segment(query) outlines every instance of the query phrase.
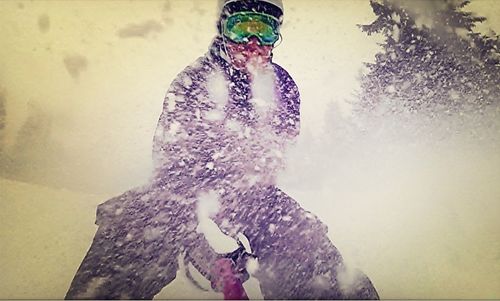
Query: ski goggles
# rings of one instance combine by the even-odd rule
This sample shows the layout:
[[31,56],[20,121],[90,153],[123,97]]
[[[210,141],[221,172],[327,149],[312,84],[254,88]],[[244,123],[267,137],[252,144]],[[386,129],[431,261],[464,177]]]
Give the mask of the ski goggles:
[[262,45],[273,45],[279,38],[279,29],[280,23],[278,19],[270,15],[253,12],[241,12],[229,16],[225,22],[223,30],[224,35],[235,43],[247,43],[250,37],[256,36]]

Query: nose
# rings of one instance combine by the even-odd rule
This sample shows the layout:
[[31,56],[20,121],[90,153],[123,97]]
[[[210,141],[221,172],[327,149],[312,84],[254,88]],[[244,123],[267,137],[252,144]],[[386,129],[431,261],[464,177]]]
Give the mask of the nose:
[[248,41],[247,44],[253,46],[261,46],[260,40],[255,36],[251,36]]

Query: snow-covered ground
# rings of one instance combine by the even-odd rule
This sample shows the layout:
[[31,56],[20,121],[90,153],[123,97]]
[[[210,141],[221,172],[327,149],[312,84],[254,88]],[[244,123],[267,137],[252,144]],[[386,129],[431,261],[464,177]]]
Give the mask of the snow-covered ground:
[[[111,196],[83,194],[62,189],[57,189],[0,178],[0,264],[2,271],[0,275],[0,299],[63,299],[73,277],[88,249],[97,228],[94,224],[96,206]],[[155,299],[223,299],[222,294],[198,290],[185,276],[184,267],[180,259],[181,268],[175,280],[157,295]],[[257,281],[252,278],[245,285],[248,295],[255,299],[261,298]],[[210,284],[190,266],[192,273],[196,280],[206,288],[210,288]]]
[[56,299],[63,298],[71,280],[89,245],[95,232],[94,222],[95,218],[95,207],[102,197],[77,193],[66,190],[58,190],[36,185],[8,180],[1,178],[0,183],[1,190],[0,203],[0,265],[2,270],[0,285],[0,299],[39,299],[43,298]]

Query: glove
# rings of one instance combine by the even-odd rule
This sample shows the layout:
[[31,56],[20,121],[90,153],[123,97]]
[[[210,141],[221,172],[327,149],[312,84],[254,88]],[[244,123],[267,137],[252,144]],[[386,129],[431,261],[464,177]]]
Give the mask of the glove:
[[219,258],[214,264],[211,270],[212,281],[211,283],[212,287],[215,291],[222,292],[225,300],[248,300],[248,297],[245,291],[238,273],[235,269],[235,266],[231,259],[227,258]]
[[238,241],[239,248],[230,253],[220,255],[218,259],[214,263],[211,269],[211,285],[214,290],[223,293],[225,300],[249,300],[242,284],[249,279],[249,274],[246,269],[246,264],[249,257],[256,257],[255,255],[248,253],[242,243]]

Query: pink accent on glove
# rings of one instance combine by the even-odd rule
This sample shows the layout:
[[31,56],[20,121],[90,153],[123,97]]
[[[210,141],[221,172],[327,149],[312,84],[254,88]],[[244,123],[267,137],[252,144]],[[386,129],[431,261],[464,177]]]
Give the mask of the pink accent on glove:
[[233,264],[231,260],[227,258],[221,258],[216,261],[212,269],[212,273],[213,281],[212,286],[218,291],[223,292],[224,296],[224,300],[248,300],[248,297],[245,291],[241,281],[235,273],[233,268]]

